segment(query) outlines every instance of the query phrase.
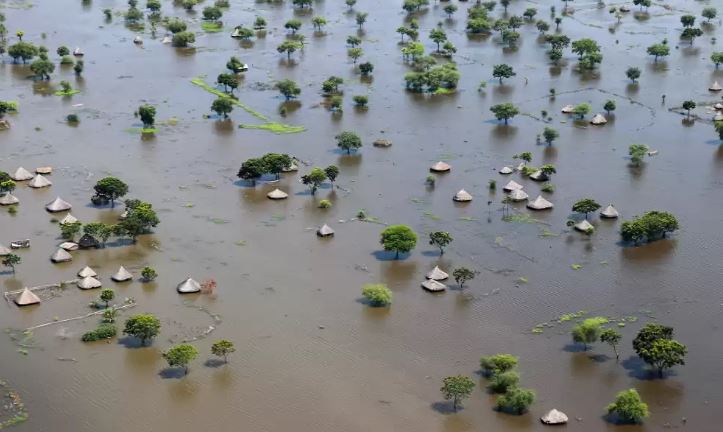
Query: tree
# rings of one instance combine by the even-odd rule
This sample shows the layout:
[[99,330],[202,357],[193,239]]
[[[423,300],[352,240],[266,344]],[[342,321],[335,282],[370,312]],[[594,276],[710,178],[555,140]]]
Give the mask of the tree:
[[362,288],[362,295],[372,306],[381,307],[390,305],[392,302],[393,295],[391,290],[384,284],[365,284]]
[[503,30],[502,35],[502,41],[510,47],[515,45],[517,41],[520,37],[519,33],[515,31],[505,29],[507,30]]
[[719,140],[723,140],[723,121],[718,121],[714,123],[714,127],[719,136]]
[[613,349],[617,359],[619,359],[619,354],[617,350],[617,346],[622,338],[622,335],[617,331],[613,329],[604,329],[600,335],[600,341],[609,344]]
[[534,391],[528,389],[513,387],[497,398],[497,408],[501,411],[507,412],[519,415],[523,414],[527,409],[535,400],[535,395]]
[[583,119],[586,115],[590,113],[592,109],[591,105],[587,103],[583,103],[575,106],[573,112],[577,115],[578,115],[580,119]]
[[48,60],[46,55],[42,54],[39,58],[33,61],[30,66],[30,70],[38,77],[42,80],[50,79],[50,74],[55,70],[55,66],[52,62]]
[[702,29],[698,28],[686,27],[681,34],[681,39],[688,40],[690,41],[690,45],[693,45],[694,39],[703,35]]
[[187,27],[186,23],[182,20],[178,18],[174,18],[172,19],[171,19],[167,22],[166,27],[170,32],[174,34],[186,31]]
[[152,267],[146,266],[141,270],[141,275],[144,281],[148,282],[152,281],[157,278],[158,274],[155,269],[152,268]]
[[242,26],[239,26],[235,27],[235,33],[237,37],[243,40],[247,40],[251,39],[254,35],[254,33],[252,29],[246,28]]
[[460,289],[463,289],[466,282],[473,279],[476,275],[476,272],[465,267],[460,267],[455,269],[452,273],[453,277],[457,283],[460,287]]
[[679,228],[679,224],[676,218],[671,213],[659,211],[649,211],[642,216],[633,218],[632,220],[623,222],[621,226],[621,236],[624,241],[631,241],[637,244],[642,240],[652,241],[661,238],[665,238],[668,232],[673,232]]
[[145,345],[146,341],[153,338],[159,334],[161,325],[160,320],[151,314],[138,314],[126,319],[125,326],[123,333],[141,340],[141,344]]
[[278,53],[286,53],[289,60],[290,60],[292,54],[298,50],[300,50],[302,47],[300,43],[295,41],[283,41],[277,48]]
[[687,353],[687,347],[673,338],[673,328],[655,323],[648,323],[641,329],[636,337],[633,341],[633,347],[636,353],[647,363],[657,369],[659,377],[663,378],[664,370],[673,366],[685,364],[684,358]]
[[437,231],[429,233],[429,244],[438,247],[440,250],[440,254],[443,255],[444,253],[444,248],[452,242],[453,240],[452,236],[447,232],[441,231]]
[[292,34],[296,34],[297,31],[301,28],[302,24],[301,20],[295,19],[291,19],[284,24],[284,28],[291,30]]
[[572,207],[572,211],[579,213],[584,213],[587,220],[588,213],[596,211],[602,206],[594,200],[590,198],[584,198],[574,203]]
[[349,48],[347,51],[348,56],[352,59],[354,64],[356,64],[357,60],[363,56],[363,49],[359,47],[355,47],[353,48]]
[[545,164],[540,167],[539,170],[543,175],[548,177],[556,173],[556,168],[554,165],[550,164]]
[[610,113],[616,109],[616,102],[613,100],[607,100],[604,105],[603,108],[607,113],[609,116],[610,114]]
[[314,16],[311,21],[314,28],[318,30],[319,32],[322,31],[322,27],[326,25],[327,24],[327,20],[323,17],[319,16]]
[[715,65],[715,66],[717,70],[719,66],[723,61],[723,52],[713,52],[711,55],[711,60]]
[[583,343],[584,350],[588,350],[588,345],[597,342],[602,331],[601,327],[607,320],[601,317],[587,318],[581,323],[576,324],[572,329],[571,333],[574,343]]
[[118,224],[120,230],[131,237],[134,243],[137,236],[149,232],[151,228],[158,225],[160,221],[150,203],[140,201],[126,200],[127,217]]
[[135,24],[136,23],[144,18],[144,16],[143,12],[134,7],[131,6],[124,15],[124,17],[127,23],[131,24]]
[[3,266],[8,267],[10,267],[13,274],[15,274],[15,266],[21,263],[22,260],[20,256],[11,253],[2,257],[2,262]]
[[82,60],[77,60],[77,61],[74,66],[73,69],[76,75],[79,76],[81,75],[84,69],[84,61]]
[[175,47],[186,47],[190,44],[195,43],[195,34],[191,32],[187,31],[180,31],[182,32],[175,33],[172,39],[172,45]]
[[457,6],[453,4],[449,4],[444,7],[443,10],[448,16],[451,20],[452,15],[458,10],[458,7]]
[[690,118],[690,111],[696,108],[697,104],[692,100],[687,100],[683,102],[682,106],[687,112],[687,118]]
[[223,13],[221,9],[217,7],[213,6],[209,6],[204,8],[202,12],[203,19],[209,21],[217,21],[222,17]]
[[354,47],[355,47],[361,44],[362,42],[361,38],[358,38],[360,37],[353,35],[351,35],[347,37],[346,42],[349,46]]
[[552,145],[553,141],[559,137],[559,133],[556,129],[548,127],[545,127],[542,134],[545,142],[549,145]]
[[515,387],[519,384],[520,377],[518,373],[513,371],[509,371],[502,373],[493,375],[490,380],[489,387],[490,390],[495,393],[504,393]]
[[128,193],[128,185],[116,177],[105,177],[97,182],[94,188],[97,197],[104,201],[110,201],[113,209],[115,200],[124,196]]
[[579,40],[573,41],[571,45],[573,53],[577,54],[580,60],[582,60],[584,56],[591,53],[595,53],[600,51],[600,48],[597,42],[592,39],[588,38],[584,38]]
[[621,421],[627,423],[640,423],[649,416],[648,404],[644,403],[635,389],[630,389],[619,393],[618,393],[614,402],[608,405],[606,409],[608,413],[616,416]]
[[652,4],[652,0],[633,0],[633,4],[635,5],[639,5],[641,10],[642,10],[643,7],[647,8],[651,6]]
[[647,49],[647,53],[654,56],[654,60],[656,63],[659,57],[664,57],[669,55],[670,50],[668,45],[663,43],[660,43],[649,46]]
[[[16,183],[12,180],[8,179],[3,181],[4,176],[0,176],[0,194],[8,193],[12,193],[15,189],[16,187]],[[5,173],[3,172],[3,174],[7,174]]]
[[360,137],[356,133],[349,131],[345,131],[334,137],[337,141],[337,147],[347,152],[349,155],[353,149],[355,151],[362,147],[362,142]]
[[159,12],[162,6],[160,0],[148,0],[145,7],[155,13]]
[[238,81],[236,75],[223,73],[218,75],[217,82],[219,85],[223,85],[225,92],[229,87],[231,90],[231,94],[238,86]]
[[505,15],[507,13],[507,9],[511,2],[511,0],[500,0],[500,3],[504,8]]
[[647,154],[649,150],[649,146],[642,144],[633,144],[629,146],[629,156],[631,157],[631,161],[634,166],[640,166],[644,158]]
[[356,4],[356,0],[345,0],[345,4],[350,8],[348,9],[352,9],[355,4]]
[[536,27],[539,32],[544,35],[548,30],[549,32],[550,27],[549,23],[543,20],[538,20],[536,23]]
[[277,82],[276,86],[280,93],[284,96],[287,101],[300,95],[301,91],[300,87],[298,85],[295,81],[288,79],[284,79],[278,82]]
[[301,179],[302,183],[310,188],[312,195],[314,195],[316,191],[327,178],[325,171],[322,168],[314,167],[309,173],[302,176]]
[[291,157],[286,154],[273,153],[269,153],[262,156],[261,160],[264,166],[264,171],[274,175],[277,179],[280,178],[280,173],[286,169],[290,168],[293,163]]
[[499,64],[493,66],[493,77],[499,79],[501,85],[503,78],[510,78],[516,75],[514,71],[512,66],[505,64]]
[[430,32],[429,38],[435,43],[437,47],[436,51],[440,53],[440,44],[446,41],[447,40],[447,36],[443,29],[442,29],[438,27],[434,27]]
[[325,173],[327,177],[332,184],[333,185],[335,181],[338,176],[340,171],[338,167],[334,165],[328,165],[324,170]]
[[228,358],[227,360],[228,355],[236,351],[234,344],[228,340],[222,339],[213,343],[211,347],[211,351],[213,355],[224,358],[224,363],[228,363]]
[[695,23],[696,17],[692,15],[684,15],[680,17],[681,24],[682,24],[684,28],[688,28],[692,27]]
[[702,11],[701,15],[709,22],[717,16],[717,9],[713,7],[707,7],[702,10]]
[[109,306],[109,302],[113,300],[115,297],[114,289],[106,288],[101,291],[100,296],[100,300],[106,303],[106,308],[110,307]]
[[188,374],[188,364],[198,356],[199,352],[194,346],[187,344],[180,344],[171,348],[162,354],[162,356],[167,362],[170,367],[182,367],[184,370],[184,374]]
[[554,34],[545,36],[545,41],[551,45],[552,49],[556,49],[561,50],[569,46],[571,42],[569,37],[563,34]]
[[152,128],[155,122],[156,108],[150,105],[146,104],[139,107],[137,113],[141,120],[143,124],[144,128]]
[[491,356],[481,357],[480,361],[480,365],[483,371],[486,376],[491,376],[503,373],[514,369],[518,363],[518,358],[510,354],[504,354],[500,353]]
[[62,57],[66,56],[70,54],[70,49],[65,46],[61,46],[57,48],[56,52],[58,55],[58,56]]
[[80,222],[76,222],[72,223],[68,223],[60,225],[61,237],[64,239],[72,241],[79,233],[81,229],[82,225]]
[[265,29],[267,24],[266,20],[262,17],[258,15],[255,19],[254,24],[254,29],[257,30],[261,30]]
[[234,56],[232,56],[228,61],[226,64],[226,68],[229,70],[233,73],[237,73],[242,70],[242,69],[244,65],[238,57]]
[[466,376],[460,375],[456,376],[450,376],[443,379],[443,384],[440,390],[442,393],[445,400],[452,400],[453,410],[456,412],[462,401],[470,396],[475,387],[473,380]]
[[255,184],[256,179],[262,176],[266,171],[266,167],[264,163],[261,159],[257,158],[253,158],[245,161],[240,168],[237,176],[244,180],[251,180]]
[[233,111],[233,104],[231,100],[227,97],[219,97],[214,100],[211,106],[211,110],[215,112],[218,116],[223,116],[223,118],[228,118],[228,114]]
[[304,8],[308,6],[310,7],[312,3],[312,0],[293,0],[293,4],[296,6],[298,6],[303,9]]
[[400,253],[409,253],[416,245],[417,239],[417,235],[409,226],[403,225],[392,225],[382,231],[380,242],[382,244],[385,251],[395,251],[395,259],[398,259]]
[[368,15],[368,13],[360,12],[356,14],[355,18],[356,22],[360,29],[362,28],[367,19]]
[[494,105],[489,109],[495,114],[497,120],[504,120],[504,124],[507,125],[509,120],[519,113],[519,109],[511,103],[504,103],[500,104]]

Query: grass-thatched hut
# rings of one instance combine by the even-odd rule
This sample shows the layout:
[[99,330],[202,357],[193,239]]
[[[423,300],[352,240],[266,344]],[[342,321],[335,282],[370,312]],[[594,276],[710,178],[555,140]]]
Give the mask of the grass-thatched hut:
[[64,225],[73,224],[78,222],[78,219],[71,214],[69,212],[59,223],[60,225]]
[[67,211],[71,209],[73,206],[59,197],[56,197],[56,199],[46,205],[46,210],[53,213]]
[[709,87],[709,91],[717,92],[722,90],[723,89],[719,83],[717,82],[719,81],[714,81],[714,83]]
[[98,275],[97,274],[93,269],[88,266],[86,266],[77,273],[78,277],[82,278],[89,277],[95,277]]
[[544,172],[541,170],[537,170],[530,174],[529,177],[531,179],[540,182],[549,180],[549,176]]
[[514,190],[523,189],[523,186],[519,184],[513,180],[510,180],[503,188],[504,191],[510,192]]
[[73,242],[64,242],[59,245],[59,247],[67,251],[74,251],[79,249],[79,247],[77,243]]
[[21,293],[13,301],[19,306],[27,306],[41,303],[41,299],[28,288],[26,286]]
[[501,174],[506,175],[513,173],[514,171],[511,167],[507,166],[503,166],[498,172]]
[[441,161],[439,161],[430,167],[430,171],[440,173],[448,172],[451,170],[451,166],[445,162]]
[[529,195],[521,189],[515,189],[509,193],[508,197],[511,201],[516,202],[524,201],[528,199]]
[[570,114],[574,113],[575,110],[575,106],[570,104],[566,105],[560,111],[565,114]]
[[466,190],[462,189],[456,193],[453,197],[453,200],[457,202],[469,202],[473,200],[473,199],[472,195],[467,192]]
[[96,248],[98,248],[100,245],[99,241],[94,237],[88,234],[85,234],[79,239],[78,244],[81,249]]
[[0,256],[4,256],[9,255],[13,252],[5,246],[1,244],[0,245]]
[[201,291],[201,287],[199,283],[193,279],[189,277],[177,285],[177,292],[181,294],[197,293]]
[[619,212],[614,208],[615,207],[611,204],[606,207],[600,212],[600,216],[603,218],[612,219],[614,219],[619,217]]
[[568,421],[568,416],[564,413],[556,409],[552,409],[540,418],[542,423],[548,425],[557,425],[566,424]]
[[10,193],[8,192],[0,196],[0,206],[5,206],[18,204],[19,203],[19,199]]
[[34,175],[24,168],[20,167],[16,169],[16,170],[10,177],[15,181],[25,181],[33,179]]
[[528,202],[527,207],[533,210],[544,210],[551,209],[555,206],[552,203],[541,196],[538,196],[534,201]]
[[36,174],[49,175],[52,173],[53,169],[52,167],[48,166],[43,166],[41,167],[37,167],[35,170]]
[[116,282],[122,282],[129,281],[133,279],[133,275],[122,266],[120,266],[118,270],[115,274],[111,276],[111,279]]
[[267,198],[274,200],[282,200],[288,198],[288,193],[284,192],[277,188],[267,194]]
[[91,276],[88,276],[81,279],[77,282],[77,286],[81,289],[85,290],[101,288],[102,284],[99,280]]
[[59,263],[72,261],[72,255],[71,255],[65,250],[61,248],[59,248],[52,254],[50,258],[53,263]]
[[317,230],[317,236],[322,237],[327,237],[334,236],[335,233],[333,229],[326,224],[325,224]]
[[445,291],[447,287],[443,284],[435,280],[431,279],[428,279],[421,283],[422,288],[430,292],[440,292]]
[[41,174],[37,174],[28,184],[29,187],[34,188],[42,188],[49,187],[53,184],[49,180],[42,175]]
[[592,117],[592,118],[590,122],[591,124],[596,125],[603,125],[607,123],[608,121],[602,114],[598,113]]
[[449,275],[438,267],[439,266],[435,266],[432,270],[428,272],[425,276],[428,279],[439,281],[448,279]]
[[594,226],[589,222],[585,219],[581,221],[574,225],[574,229],[581,232],[588,234],[592,233],[594,230]]

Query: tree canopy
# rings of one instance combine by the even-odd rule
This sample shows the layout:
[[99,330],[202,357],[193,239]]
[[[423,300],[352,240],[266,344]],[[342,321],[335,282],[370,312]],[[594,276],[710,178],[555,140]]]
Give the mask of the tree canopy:
[[385,251],[393,251],[396,253],[395,258],[398,259],[400,253],[409,253],[416,245],[417,239],[417,235],[409,226],[403,225],[392,225],[382,231],[380,241]]
[[161,325],[160,320],[151,314],[137,314],[127,319],[125,323],[125,328],[123,333],[140,339],[142,344],[145,345],[146,341],[153,338],[159,334]]

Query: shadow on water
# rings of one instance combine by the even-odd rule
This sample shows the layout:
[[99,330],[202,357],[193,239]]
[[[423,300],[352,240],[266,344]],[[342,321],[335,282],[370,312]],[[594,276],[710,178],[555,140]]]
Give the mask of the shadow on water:
[[146,348],[149,346],[142,344],[141,340],[130,336],[125,336],[127,337],[118,338],[117,343],[127,348],[134,349]]
[[662,260],[666,260],[670,258],[677,245],[677,240],[674,238],[667,238],[636,246],[626,246],[621,249],[622,256],[627,262],[634,263],[648,263]]
[[635,356],[631,356],[626,359],[621,361],[620,363],[623,368],[628,371],[628,376],[644,381],[664,381],[665,378],[677,376],[677,372],[673,369],[668,369],[664,371],[663,378],[660,378],[658,371],[652,368],[643,361],[640,357]]
[[221,359],[211,358],[213,359],[208,359],[204,362],[204,366],[211,368],[219,368],[228,364]]
[[431,408],[438,413],[446,415],[456,414],[465,408],[459,406],[457,410],[454,409],[452,402],[446,401],[439,401],[431,404],[430,405]]
[[180,379],[184,378],[187,374],[183,368],[172,368],[168,367],[170,368],[165,368],[161,370],[158,374],[162,379]]

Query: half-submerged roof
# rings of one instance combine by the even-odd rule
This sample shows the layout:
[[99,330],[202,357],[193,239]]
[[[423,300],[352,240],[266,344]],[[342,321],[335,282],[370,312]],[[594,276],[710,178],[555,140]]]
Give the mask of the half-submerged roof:
[[268,199],[277,200],[285,199],[289,196],[288,195],[287,193],[277,188],[267,194]]
[[77,275],[82,278],[89,277],[93,277],[97,276],[97,274],[93,269],[88,266],[86,266],[78,272]]
[[582,220],[573,226],[578,231],[586,233],[590,233],[590,232],[594,231],[594,227],[591,223],[586,220]]
[[52,173],[53,169],[51,166],[43,166],[41,167],[37,167],[34,171],[38,174],[48,175]]
[[436,280],[434,281],[439,281],[447,279],[449,277],[448,273],[447,273],[442,270],[437,266],[434,267],[434,268],[425,275],[427,279]]
[[619,213],[614,207],[611,203],[601,211],[600,215],[604,218],[614,219],[619,217]]
[[541,422],[548,425],[555,425],[564,424],[568,422],[568,416],[564,413],[556,409],[552,409],[540,418]]
[[26,306],[35,304],[39,304],[41,302],[40,298],[29,289],[30,288],[25,287],[21,293],[13,301],[19,306]]
[[28,184],[29,187],[36,188],[42,188],[51,186],[53,184],[49,180],[42,175],[41,174],[37,174]]
[[530,202],[528,202],[527,207],[533,210],[544,210],[553,208],[554,206],[552,203],[541,196],[538,196],[534,201]]
[[445,162],[441,161],[439,161],[430,167],[430,171],[435,172],[447,172],[451,170],[451,166]]
[[461,202],[467,202],[472,201],[473,198],[471,194],[469,194],[466,190],[462,189],[456,193],[453,198],[454,201]]
[[78,219],[71,214],[69,212],[59,223],[60,225],[73,224],[79,221],[78,220]]
[[196,293],[201,291],[201,287],[199,283],[193,279],[189,277],[177,285],[177,292],[183,294],[192,293]]
[[511,201],[517,202],[527,200],[529,197],[529,195],[521,189],[516,189],[512,191],[511,191],[508,196]]
[[537,170],[528,176],[533,180],[536,181],[545,181],[549,180],[549,176],[544,172],[541,170]]
[[100,244],[97,239],[89,234],[85,234],[79,239],[78,244],[80,248],[98,248]]
[[502,189],[509,192],[514,190],[523,189],[523,186],[519,184],[513,180],[510,180]]
[[81,279],[77,282],[77,286],[81,289],[85,289],[84,290],[100,288],[103,284],[92,276],[88,276]]
[[430,292],[438,292],[445,291],[447,287],[443,284],[435,280],[431,279],[428,279],[423,282],[422,282],[421,286],[426,290]]
[[64,242],[59,245],[59,247],[67,251],[74,251],[79,249],[79,245],[77,243],[73,242]]
[[68,262],[72,260],[72,255],[71,255],[65,250],[61,248],[59,248],[51,256],[51,261],[55,263]]
[[714,81],[714,82],[709,88],[710,91],[720,91],[723,89],[719,83],[717,82],[719,81]]
[[573,113],[575,108],[574,105],[568,104],[569,105],[565,105],[561,110],[562,113],[568,114]]
[[514,171],[511,167],[507,166],[505,166],[500,169],[499,168],[499,173],[505,175],[513,173]]
[[46,205],[46,210],[50,212],[60,212],[70,210],[73,206],[59,197],[56,197],[56,199]]
[[380,147],[389,147],[393,144],[391,140],[387,139],[378,139],[373,142],[373,146]]
[[317,230],[317,235],[321,237],[325,237],[332,236],[335,234],[334,230],[326,224],[325,224]]
[[26,181],[31,179],[35,176],[23,167],[20,167],[16,169],[16,171],[10,176],[13,180],[18,181]]
[[134,276],[122,266],[120,266],[117,272],[112,276],[111,277],[112,280],[116,282],[122,282],[131,280]]
[[8,192],[0,196],[0,205],[4,206],[17,204],[19,203],[19,199],[10,193]]
[[608,121],[602,114],[598,113],[591,119],[590,123],[594,125],[602,125],[607,123]]

